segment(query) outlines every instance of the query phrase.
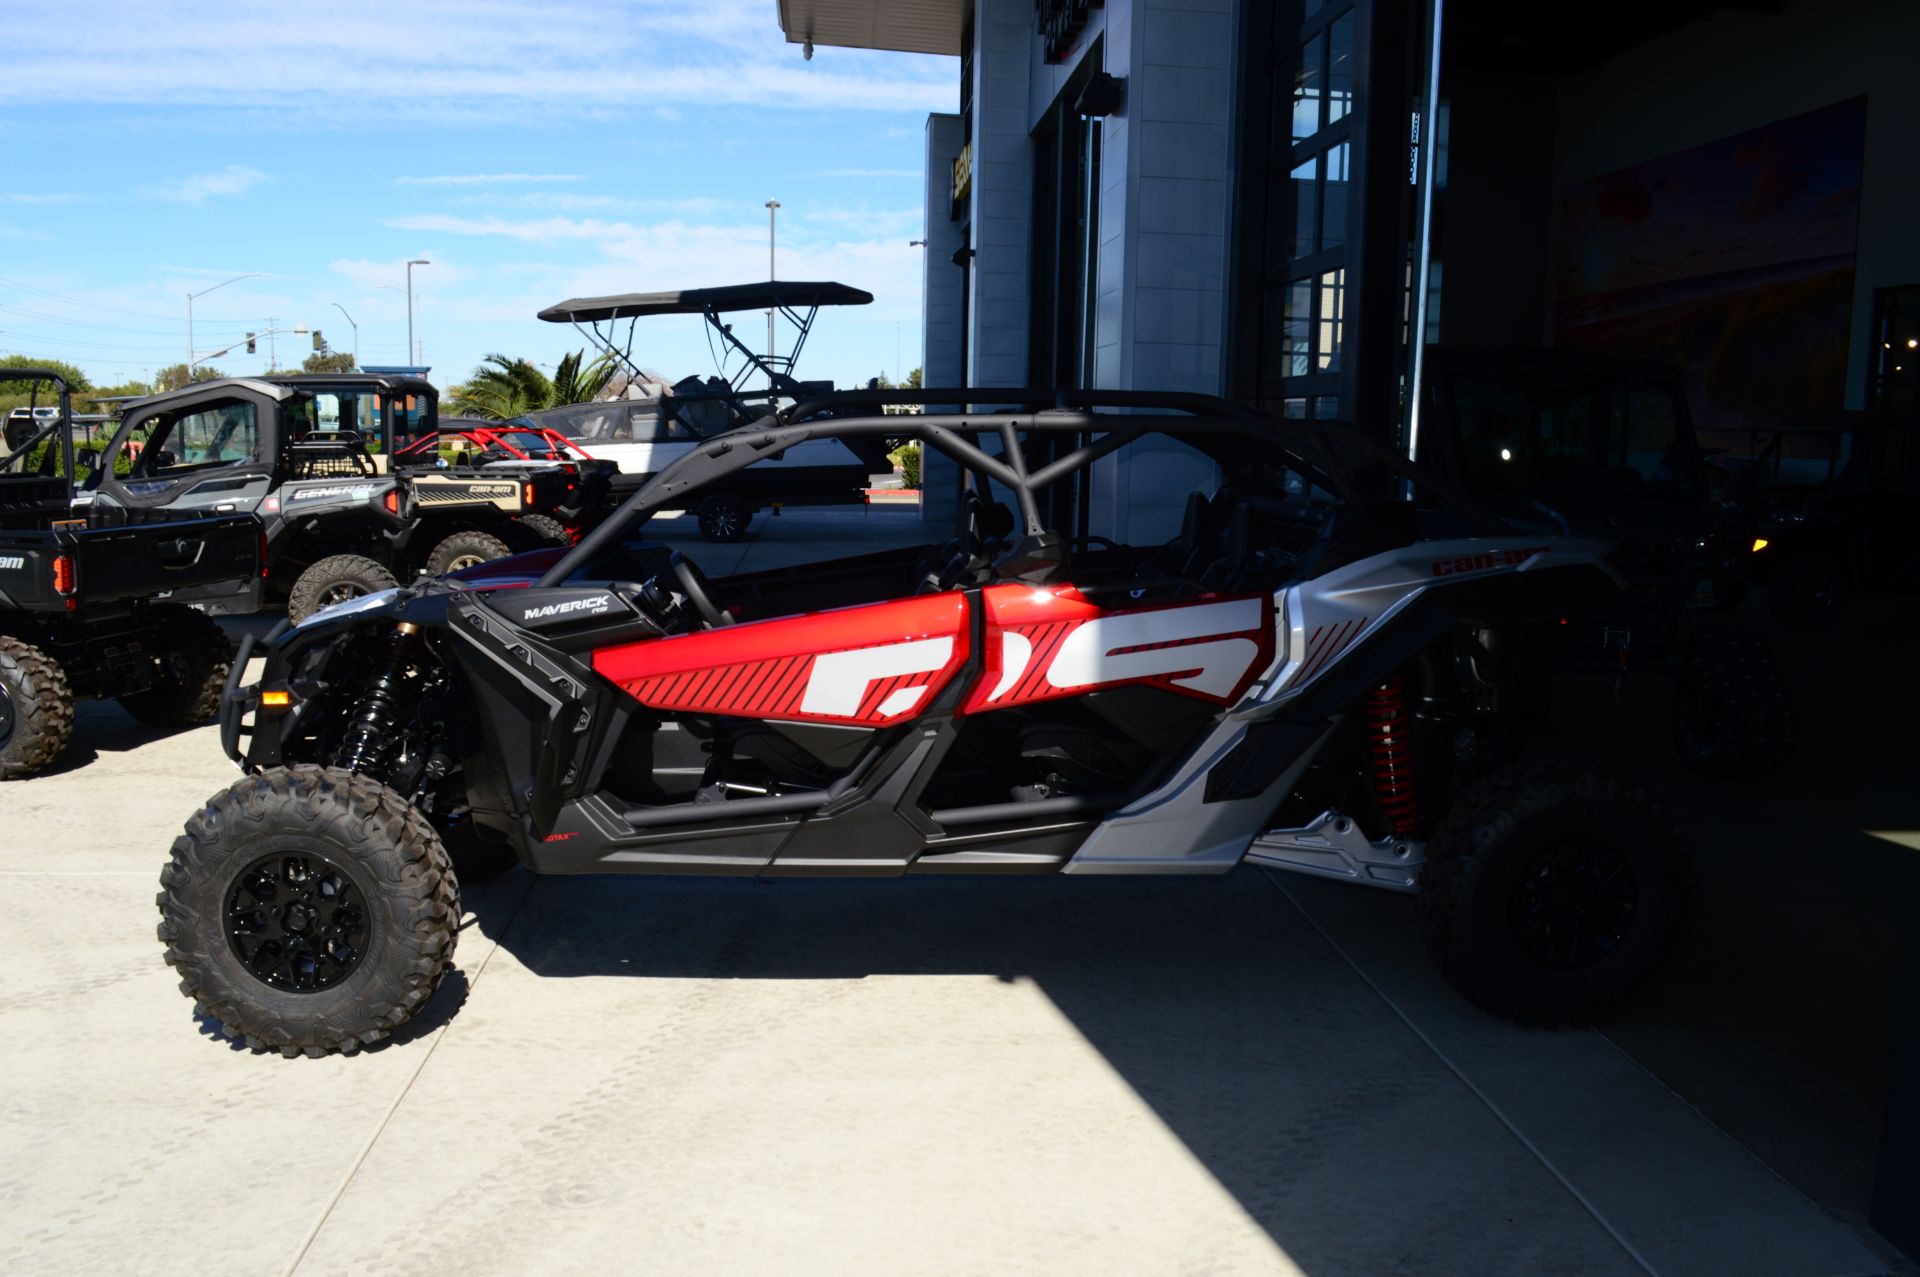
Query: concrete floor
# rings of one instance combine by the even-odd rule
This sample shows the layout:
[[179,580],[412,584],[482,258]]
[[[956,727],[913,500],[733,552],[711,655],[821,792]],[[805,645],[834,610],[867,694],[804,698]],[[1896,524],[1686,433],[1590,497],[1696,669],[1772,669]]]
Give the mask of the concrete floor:
[[[158,737],[107,705],[92,705],[62,770],[0,790],[0,875],[12,892],[0,968],[0,1270],[7,1273],[850,1272],[1852,1274],[1890,1269],[1854,1232],[1744,1148],[1798,1145],[1736,1102],[1719,1113],[1661,1079],[1703,1052],[1673,1047],[1671,1019],[1694,1012],[1692,982],[1604,1031],[1532,1033],[1489,1020],[1458,1001],[1424,960],[1407,899],[1245,871],[1207,881],[917,879],[883,882],[534,879],[521,870],[464,892],[470,915],[449,981],[403,1036],[356,1059],[287,1060],[244,1052],[195,1019],[160,958],[152,899],[167,843],[198,802],[234,778],[209,728]],[[839,535],[795,513],[765,532],[752,566]],[[1769,1050],[1745,1025],[1707,1021],[1724,1051]]]

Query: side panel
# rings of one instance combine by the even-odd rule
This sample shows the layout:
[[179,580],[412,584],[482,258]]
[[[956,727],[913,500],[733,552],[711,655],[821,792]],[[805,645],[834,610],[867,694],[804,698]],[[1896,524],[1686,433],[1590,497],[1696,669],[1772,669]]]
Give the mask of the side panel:
[[957,592],[760,622],[676,637],[613,646],[594,653],[594,668],[651,709],[875,726],[906,720],[929,702],[961,670],[969,655],[965,596]]
[[1234,703],[1271,662],[1275,644],[1274,603],[1269,596],[1208,599],[1137,609],[1104,611],[1070,587],[1042,588],[1002,585],[987,589],[986,673],[960,712],[975,714],[1132,684],[1153,686],[1223,705]]

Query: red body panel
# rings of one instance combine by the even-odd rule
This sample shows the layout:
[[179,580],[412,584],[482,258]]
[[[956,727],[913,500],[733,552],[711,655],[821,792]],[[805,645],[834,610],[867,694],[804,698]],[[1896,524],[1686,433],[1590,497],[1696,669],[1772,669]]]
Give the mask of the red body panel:
[[878,726],[904,720],[923,708],[961,670],[969,656],[965,597],[956,592],[766,621],[613,647],[594,653],[594,668],[648,707],[685,712]]
[[1210,598],[1156,607],[1102,611],[1070,586],[1041,588],[1003,585],[987,588],[985,672],[962,706],[962,714],[980,713],[1130,684],[1153,686],[1225,705],[1237,700],[1272,660],[1275,640],[1271,597]]

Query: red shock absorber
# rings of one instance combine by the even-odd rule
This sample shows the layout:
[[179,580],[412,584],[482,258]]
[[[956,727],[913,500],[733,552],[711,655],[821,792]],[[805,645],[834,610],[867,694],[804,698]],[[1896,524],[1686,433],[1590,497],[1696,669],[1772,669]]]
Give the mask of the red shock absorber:
[[1377,801],[1398,836],[1412,834],[1418,825],[1418,806],[1415,788],[1409,717],[1406,710],[1402,675],[1394,673],[1370,692],[1365,703],[1367,745]]

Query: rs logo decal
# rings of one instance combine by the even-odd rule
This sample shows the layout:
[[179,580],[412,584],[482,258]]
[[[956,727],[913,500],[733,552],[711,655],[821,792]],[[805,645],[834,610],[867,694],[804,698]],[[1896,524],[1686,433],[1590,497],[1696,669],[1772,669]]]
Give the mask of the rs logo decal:
[[988,591],[988,669],[963,710],[974,714],[1127,684],[1142,684],[1223,703],[1236,700],[1270,660],[1274,647],[1272,602],[1264,596],[1105,613],[1076,592],[997,587]]
[[[804,713],[825,717],[854,717],[859,714],[870,687],[877,682],[914,674],[931,675],[945,668],[953,655],[954,641],[950,636],[825,654],[815,657],[800,707]],[[925,681],[892,688],[871,711],[873,717],[893,718],[914,708],[928,688]]]

